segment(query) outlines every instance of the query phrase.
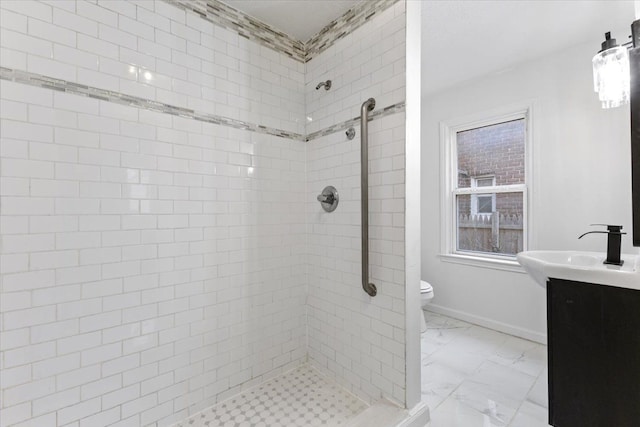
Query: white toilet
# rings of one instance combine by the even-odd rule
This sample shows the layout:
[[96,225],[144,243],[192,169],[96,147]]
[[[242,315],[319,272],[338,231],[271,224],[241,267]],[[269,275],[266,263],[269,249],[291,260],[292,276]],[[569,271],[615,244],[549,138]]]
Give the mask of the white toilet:
[[434,296],[433,287],[427,282],[421,280],[421,310],[420,314],[421,322],[421,332],[426,332],[427,327],[424,315],[424,309]]

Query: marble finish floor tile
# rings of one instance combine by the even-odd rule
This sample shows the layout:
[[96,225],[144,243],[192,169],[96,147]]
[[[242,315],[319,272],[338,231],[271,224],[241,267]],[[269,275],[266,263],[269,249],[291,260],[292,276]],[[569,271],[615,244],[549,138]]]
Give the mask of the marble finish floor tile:
[[350,394],[340,386],[330,381],[308,365],[303,365],[280,376],[245,391],[241,394],[198,413],[174,426],[175,427],[288,427],[299,426],[345,426],[347,422],[365,409],[367,405],[356,397]]
[[547,427],[547,373],[546,346],[441,315],[425,311],[427,327],[421,338],[422,364],[422,399],[429,407],[431,414],[430,427]]
[[453,397],[448,397],[436,410],[431,413],[431,420],[427,427],[469,427],[473,426],[482,427],[500,427],[504,424],[496,424],[489,415],[481,413],[470,408]]
[[547,421],[548,413],[546,408],[537,405],[529,401],[525,401],[514,418],[510,426],[513,427],[531,427],[548,426]]
[[525,340],[520,338],[509,336],[507,339],[489,359],[494,362],[520,371],[526,374],[537,377],[547,365],[547,356],[546,347],[537,343]]

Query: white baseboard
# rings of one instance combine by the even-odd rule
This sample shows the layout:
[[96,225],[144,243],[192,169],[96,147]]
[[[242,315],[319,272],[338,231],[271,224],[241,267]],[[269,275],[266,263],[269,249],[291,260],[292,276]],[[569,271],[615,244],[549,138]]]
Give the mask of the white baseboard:
[[547,338],[546,333],[542,333],[504,323],[483,317],[456,310],[430,303],[426,306],[426,311],[430,311],[439,314],[441,314],[461,320],[511,335],[546,345],[547,343]]

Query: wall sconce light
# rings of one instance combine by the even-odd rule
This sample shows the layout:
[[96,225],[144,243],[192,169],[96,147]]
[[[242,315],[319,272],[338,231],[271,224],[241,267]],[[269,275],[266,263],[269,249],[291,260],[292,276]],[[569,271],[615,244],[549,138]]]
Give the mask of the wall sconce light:
[[611,38],[610,31],[605,34],[605,40],[601,45],[601,49],[592,59],[594,83],[594,90],[599,96],[603,109],[614,108],[629,103],[630,93],[630,75],[628,50],[627,46],[631,45],[631,42],[621,45],[617,45],[616,40]]

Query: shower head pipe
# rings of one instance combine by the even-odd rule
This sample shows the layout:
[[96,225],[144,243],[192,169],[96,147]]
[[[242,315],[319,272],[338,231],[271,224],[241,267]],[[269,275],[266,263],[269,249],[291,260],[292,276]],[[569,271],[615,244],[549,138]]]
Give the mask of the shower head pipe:
[[328,81],[318,83],[318,85],[314,88],[317,90],[324,86],[325,90],[329,90],[330,89],[332,84],[331,80],[326,80]]

